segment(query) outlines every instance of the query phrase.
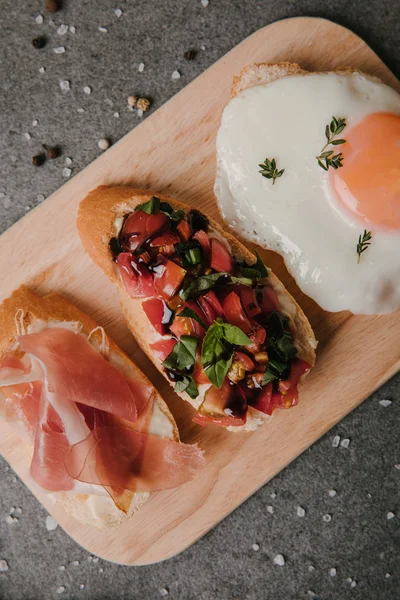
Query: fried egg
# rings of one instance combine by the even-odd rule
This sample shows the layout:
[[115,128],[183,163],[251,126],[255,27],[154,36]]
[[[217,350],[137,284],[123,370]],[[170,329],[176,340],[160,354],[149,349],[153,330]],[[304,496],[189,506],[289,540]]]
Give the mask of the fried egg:
[[[266,85],[260,85],[243,91],[225,106],[217,139],[217,169],[215,192],[222,214],[230,226],[246,239],[283,255],[287,267],[302,290],[326,310],[334,312],[345,310],[358,314],[375,314],[392,312],[400,308],[400,95],[384,84],[359,73],[310,74],[300,76],[287,76]],[[333,119],[346,125],[338,136],[333,136],[330,126]],[[275,162],[277,176],[270,179],[272,158]],[[345,142],[335,145],[328,143],[328,138]],[[321,153],[332,152],[327,158]]]

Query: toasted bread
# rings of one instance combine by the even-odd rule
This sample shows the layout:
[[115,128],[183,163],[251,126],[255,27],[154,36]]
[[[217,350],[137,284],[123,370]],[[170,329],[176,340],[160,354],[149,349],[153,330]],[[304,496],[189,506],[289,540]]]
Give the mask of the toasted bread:
[[[167,202],[176,210],[188,210],[189,206],[163,195],[126,187],[115,187],[101,186],[88,194],[80,205],[77,223],[78,232],[85,248],[91,258],[119,288],[122,307],[127,324],[143,350],[163,375],[167,376],[160,361],[155,358],[150,347],[151,339],[149,332],[151,327],[142,307],[141,299],[133,299],[127,294],[115,268],[109,246],[110,238],[115,235],[115,220],[133,211],[138,204],[148,201],[155,194],[162,201]],[[302,310],[280,281],[269,269],[269,282],[278,295],[284,315],[288,317],[299,357],[314,366],[316,341],[310,325]],[[216,221],[209,219],[210,226],[229,243],[235,256],[251,264],[257,259],[249,250],[232,235],[224,230]],[[232,431],[252,431],[270,417],[250,407],[249,407],[246,424],[242,427],[231,427]],[[203,400],[201,392],[195,400],[191,398],[184,392],[178,395],[197,409]]]
[[[78,323],[81,328],[81,332],[87,335],[92,332],[91,343],[99,349],[102,342],[102,334],[100,330],[94,331],[97,326],[96,322],[63,297],[54,293],[41,297],[28,288],[22,286],[0,305],[0,363],[6,354],[21,355],[21,351],[15,348],[16,324],[16,316],[21,318],[20,324],[26,329],[34,323],[38,324],[42,322],[54,324],[58,322]],[[57,492],[50,495],[56,502],[62,504],[66,511],[81,522],[103,528],[119,524],[134,514],[149,497],[150,493],[134,493],[129,509],[126,514],[117,508],[109,496],[98,496],[68,492]],[[131,360],[112,340],[108,337],[109,347],[109,361],[120,369],[124,375],[151,385],[145,376]],[[154,403],[152,417],[150,424],[155,416],[165,424],[170,435],[162,436],[179,442],[179,432],[173,417],[159,393],[154,389],[153,397]]]

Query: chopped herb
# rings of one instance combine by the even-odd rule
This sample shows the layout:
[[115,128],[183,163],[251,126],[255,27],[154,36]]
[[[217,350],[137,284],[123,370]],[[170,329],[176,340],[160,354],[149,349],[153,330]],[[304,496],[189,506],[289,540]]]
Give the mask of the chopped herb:
[[236,263],[242,277],[252,280],[256,280],[262,278],[268,277],[268,271],[263,262],[258,252],[255,253],[257,257],[257,261],[252,265],[248,265],[245,261]]
[[196,359],[196,352],[199,340],[197,338],[190,336],[181,336],[180,341],[176,344],[171,352],[166,359],[162,363],[165,368],[175,371],[181,371],[189,369],[193,367]]
[[249,345],[251,342],[250,338],[237,327],[224,322],[219,318],[209,328],[203,341],[201,361],[206,374],[208,378],[215,387],[220,388],[232,364],[234,347],[238,345]]
[[160,211],[160,199],[154,196],[152,196],[149,201],[143,203],[136,206],[135,211],[139,210],[148,214],[154,214]]
[[280,361],[276,359],[271,359],[268,363],[267,368],[265,372],[261,383],[263,386],[271,382],[281,379],[289,367],[288,363]]
[[277,312],[272,312],[269,317],[267,328],[267,343],[281,360],[288,361],[297,354],[297,350],[293,343],[292,336],[287,329],[287,319]]
[[284,172],[284,169],[278,171],[276,164],[276,159],[269,160],[267,157],[264,162],[265,163],[259,164],[260,169],[259,173],[261,173],[263,177],[274,180],[271,182],[275,184],[276,179],[281,177]]
[[332,117],[332,122],[328,125],[326,125],[325,134],[327,142],[323,147],[320,154],[316,158],[320,167],[326,171],[331,167],[336,170],[342,166],[343,154],[339,153],[335,155],[333,150],[325,150],[330,145],[336,146],[346,143],[346,139],[333,139],[338,135],[340,135],[346,126],[346,118],[340,118]]
[[193,376],[189,375],[183,375],[182,380],[177,382],[174,388],[177,393],[186,392],[191,398],[195,399],[199,394],[197,386]]
[[197,241],[190,241],[186,243],[180,243],[175,245],[176,250],[182,260],[182,268],[189,268],[196,265],[201,263],[202,257],[201,247]]
[[257,259],[256,263],[251,266],[251,268],[257,270],[260,274],[261,277],[268,277],[268,271],[262,259],[257,251],[255,251],[255,252]]
[[224,273],[214,273],[198,277],[192,280],[184,280],[183,287],[179,294],[181,298],[185,301],[200,294],[201,292],[209,290],[214,288],[218,283],[222,283],[223,280],[227,280],[228,274]]
[[207,330],[207,326],[198,314],[193,310],[187,307],[186,307],[178,314],[176,314],[176,317],[183,317],[181,318],[187,317],[192,319],[199,323],[204,330]]
[[183,218],[185,214],[183,210],[175,210],[171,207],[169,203],[163,202],[161,202],[160,205],[159,210],[167,215],[171,219],[174,221],[179,221]]
[[109,242],[109,246],[114,258],[124,251],[120,244],[119,238],[117,237],[112,237]]
[[358,265],[360,262],[362,253],[367,250],[370,245],[372,237],[372,235],[371,231],[368,231],[368,233],[365,229],[363,234],[359,236],[358,241],[357,247],[358,261]]
[[190,229],[194,232],[201,230],[207,232],[209,223],[207,218],[199,211],[193,208],[188,214],[187,219]]

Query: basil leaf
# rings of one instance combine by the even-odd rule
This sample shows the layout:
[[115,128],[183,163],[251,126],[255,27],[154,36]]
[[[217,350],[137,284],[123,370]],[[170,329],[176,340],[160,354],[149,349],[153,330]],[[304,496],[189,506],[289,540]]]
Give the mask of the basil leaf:
[[207,326],[198,314],[193,310],[187,307],[186,307],[178,314],[176,314],[176,317],[183,317],[181,318],[187,317],[192,319],[198,322],[204,330],[207,330]]
[[169,369],[181,371],[185,369],[193,367],[195,362],[197,348],[199,340],[197,338],[190,336],[181,336],[180,341],[176,344],[171,352],[163,362],[163,366]]
[[230,283],[235,284],[239,284],[251,287],[253,286],[255,282],[254,279],[249,278],[245,277],[238,277],[227,274],[230,279]]
[[202,348],[202,355],[201,359],[203,367],[210,364],[214,361],[215,357],[221,355],[225,349],[220,339],[221,335],[219,328],[218,323],[215,323],[209,327],[203,341]]
[[286,330],[287,324],[287,320],[279,312],[272,312],[269,318],[267,329],[267,338],[268,344],[282,360],[288,361],[297,354],[297,350],[293,343],[292,337],[289,331]]
[[261,278],[259,271],[252,267],[242,266],[244,265],[238,265],[240,272],[241,276],[247,279],[256,280]]
[[224,323],[219,325],[223,330],[223,334],[225,339],[230,343],[239,346],[245,346],[251,344],[251,340],[239,327],[226,323]]
[[141,211],[146,213],[149,214],[154,214],[160,211],[160,199],[154,196],[152,196],[148,202],[138,205],[135,209],[135,211],[141,210]]
[[180,297],[185,301],[200,294],[201,292],[209,290],[214,288],[223,278],[227,278],[228,274],[226,273],[211,273],[213,274],[201,276],[189,281],[184,282],[183,288],[180,292]]
[[221,358],[207,368],[205,368],[205,372],[207,377],[216,388],[221,388],[221,387],[228,372],[231,367],[233,359],[233,351],[231,351],[230,357],[226,360]]
[[176,221],[180,221],[184,216],[185,215],[184,210],[174,210],[169,203],[164,202],[160,202],[159,210],[167,215],[171,220]]
[[261,277],[268,277],[268,271],[266,267],[263,262],[262,258],[260,256],[256,250],[255,252],[257,259],[257,260],[255,264],[251,265],[251,268],[257,270],[260,274]]
[[261,383],[262,386],[282,378],[283,374],[287,371],[289,367],[287,363],[282,362],[275,359],[271,359],[268,364]]
[[196,398],[199,394],[198,389],[193,377],[184,375],[182,380],[176,383],[174,388],[176,392],[180,393],[185,391],[192,399]]

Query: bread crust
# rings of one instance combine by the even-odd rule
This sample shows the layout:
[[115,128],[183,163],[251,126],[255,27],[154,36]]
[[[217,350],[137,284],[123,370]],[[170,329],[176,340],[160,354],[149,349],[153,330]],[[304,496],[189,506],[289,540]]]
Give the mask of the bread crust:
[[[133,211],[138,204],[148,201],[154,195],[164,202],[168,202],[175,210],[182,209],[188,211],[191,207],[162,194],[125,187],[100,186],[88,194],[80,204],[77,223],[78,233],[85,248],[91,258],[119,288],[123,312],[128,325],[142,349],[168,381],[161,363],[152,355],[148,332],[150,326],[141,305],[141,301],[129,297],[117,274],[109,248],[109,239],[115,235],[114,222],[116,218]],[[299,356],[313,366],[315,362],[315,353],[316,341],[310,325],[301,308],[276,276],[268,268],[270,284],[290,309],[286,311],[295,340]],[[209,218],[210,226],[228,241],[235,256],[250,263],[254,263],[257,259],[248,249],[231,234],[227,232],[213,219]],[[233,431],[252,430],[270,417],[249,407],[247,422],[245,426],[232,428]],[[189,402],[197,409],[201,401],[199,398],[192,400],[185,392],[177,394],[183,399]]]
[[[62,296],[54,293],[41,297],[25,286],[21,286],[8,298],[0,305],[0,363],[7,353],[19,357],[23,354],[20,349],[15,349],[16,323],[16,315],[18,311],[22,311],[21,316],[25,328],[31,323],[39,319],[44,321],[77,322],[81,325],[81,332],[87,335],[99,326],[94,320]],[[119,524],[134,514],[149,497],[150,493],[138,493],[134,495],[127,514],[121,511],[103,514],[103,521],[93,517],[88,502],[89,496],[70,492],[59,492],[51,495],[57,502],[62,504],[66,511],[81,522],[102,528]],[[152,386],[151,382],[111,338],[107,335],[110,351],[110,361],[121,369],[125,375]],[[179,443],[179,432],[174,419],[168,407],[156,389],[154,388],[153,399],[155,404],[172,426],[173,434],[171,438]],[[101,331],[94,331],[91,337],[91,341],[100,346],[102,339]]]

